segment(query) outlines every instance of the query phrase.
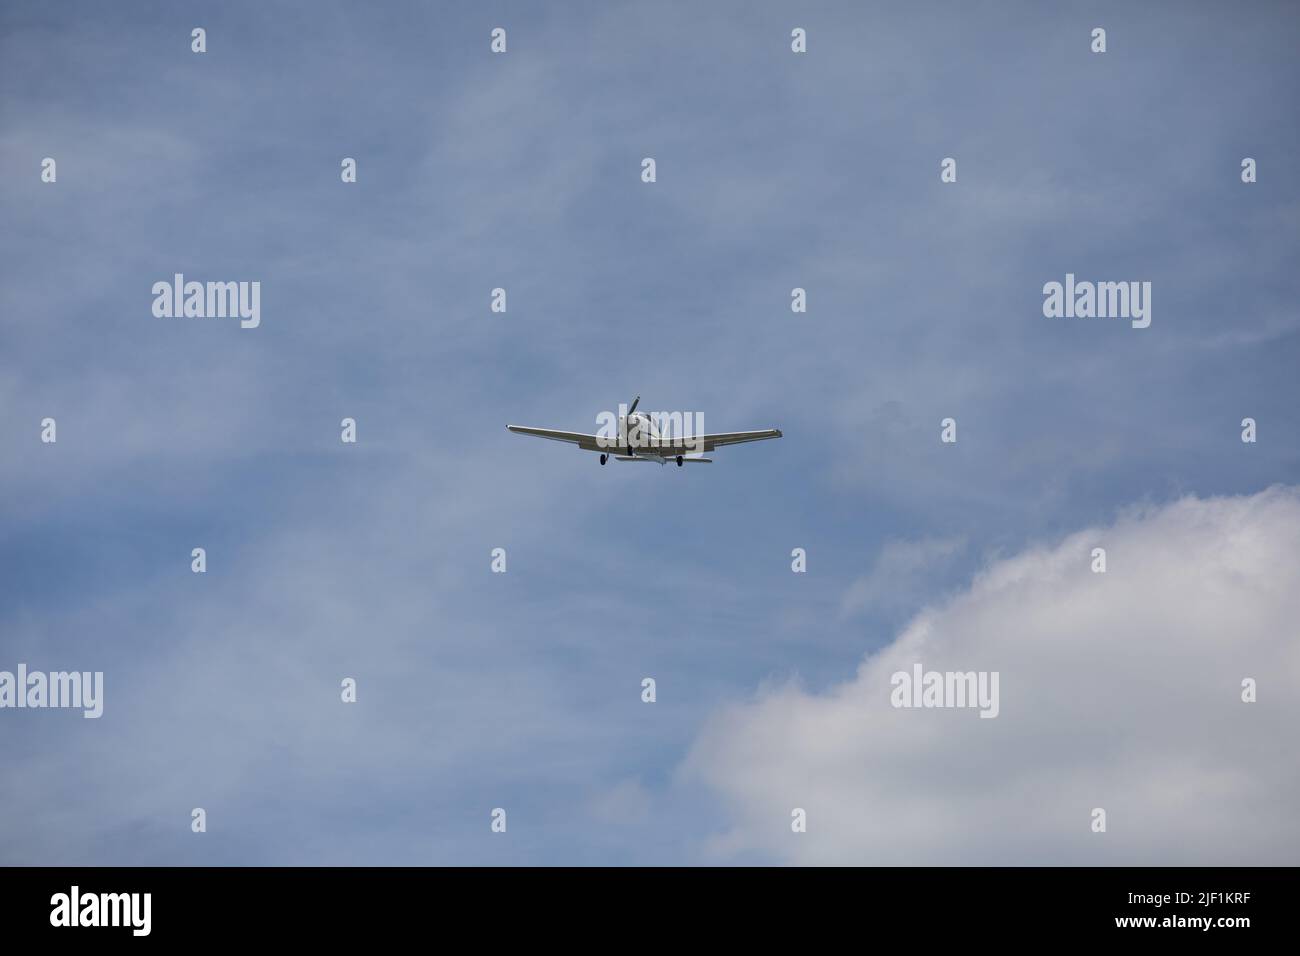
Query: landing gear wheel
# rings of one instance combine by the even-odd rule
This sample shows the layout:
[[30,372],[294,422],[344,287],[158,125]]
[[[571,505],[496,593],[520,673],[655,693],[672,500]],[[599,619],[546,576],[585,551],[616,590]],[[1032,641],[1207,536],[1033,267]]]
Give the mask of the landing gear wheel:
[[683,456],[676,456],[676,463],[679,467],[683,467]]
[[602,466],[606,464],[607,458],[607,454],[600,454],[600,463]]

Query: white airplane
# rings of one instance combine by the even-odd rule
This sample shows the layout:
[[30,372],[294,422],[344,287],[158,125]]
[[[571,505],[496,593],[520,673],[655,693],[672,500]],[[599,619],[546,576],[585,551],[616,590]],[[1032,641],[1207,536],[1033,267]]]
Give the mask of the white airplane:
[[780,429],[694,435],[681,437],[661,435],[651,416],[634,412],[640,400],[638,395],[625,414],[618,419],[617,435],[589,434],[513,425],[507,426],[510,431],[573,444],[584,450],[601,452],[599,461],[603,467],[608,460],[657,462],[663,465],[673,459],[680,468],[685,462],[711,463],[712,459],[702,456],[722,446],[783,437]]

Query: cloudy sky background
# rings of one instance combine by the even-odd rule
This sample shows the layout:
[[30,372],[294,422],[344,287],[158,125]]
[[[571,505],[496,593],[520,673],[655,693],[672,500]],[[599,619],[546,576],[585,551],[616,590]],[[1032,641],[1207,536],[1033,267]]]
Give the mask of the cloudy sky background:
[[[0,23],[0,669],[104,670],[106,713],[0,711],[0,863],[1298,863],[1300,668],[1300,310],[1296,15],[1290,4],[702,4],[4,4]],[[507,433],[507,422],[594,431],[597,413],[641,394],[645,409],[703,411],[708,430],[782,427],[784,440],[726,450],[707,468],[599,467],[593,455]],[[1001,671],[1001,715],[890,709],[888,674],[918,661],[937,669]],[[261,280],[263,323],[153,318],[151,285],[178,272],[199,280]],[[1153,283],[1152,324],[1043,318],[1041,287],[1065,276]],[[1108,575],[1088,571],[1093,546],[1108,547]],[[1107,28],[1109,53],[1088,52],[1092,27]],[[489,573],[491,548],[508,549],[508,574]],[[1240,183],[1241,157],[1257,158],[1260,182]],[[342,417],[358,420],[358,445],[339,443]],[[809,833],[789,832],[793,806],[809,810]],[[792,27],[808,29],[809,53],[789,52]],[[489,832],[491,808],[508,809],[508,834]],[[808,314],[789,312],[793,286],[808,289]],[[359,183],[340,183],[342,157],[358,159]],[[342,677],[357,678],[359,703],[339,702]],[[1258,704],[1238,700],[1245,676],[1260,680]],[[508,29],[509,53],[488,52],[495,26]],[[791,548],[808,549],[808,573],[790,573]],[[208,833],[190,833],[190,808],[207,809]],[[194,546],[208,549],[208,574],[189,572]],[[208,53],[190,53],[192,27],[208,29]],[[509,312],[488,311],[494,286],[508,289]],[[958,159],[958,183],[939,183],[944,156]],[[958,419],[958,444],[938,441],[945,416]],[[1095,806],[1108,808],[1108,833],[1088,831]],[[642,157],[656,157],[658,183],[640,183]],[[57,445],[38,440],[45,416],[58,419]],[[58,160],[58,183],[39,182],[43,157]],[[1239,441],[1244,416],[1259,421],[1258,443]],[[658,680],[658,703],[640,702],[642,677]]]

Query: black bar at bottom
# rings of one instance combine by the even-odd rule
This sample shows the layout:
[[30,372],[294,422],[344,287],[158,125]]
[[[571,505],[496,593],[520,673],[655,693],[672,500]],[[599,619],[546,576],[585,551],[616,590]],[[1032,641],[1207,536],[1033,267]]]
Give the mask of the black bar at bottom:
[[399,941],[426,931],[457,947],[476,941],[536,943],[557,940],[636,948],[715,939],[731,948],[744,941],[808,940],[846,932],[861,943],[877,944],[902,931],[916,943],[1061,938],[1205,939],[1218,945],[1251,938],[1289,936],[1296,871],[1292,868],[792,868],[594,869],[248,868],[0,868],[0,916],[7,941],[36,937],[88,945],[149,939],[211,943],[282,939],[325,943]]

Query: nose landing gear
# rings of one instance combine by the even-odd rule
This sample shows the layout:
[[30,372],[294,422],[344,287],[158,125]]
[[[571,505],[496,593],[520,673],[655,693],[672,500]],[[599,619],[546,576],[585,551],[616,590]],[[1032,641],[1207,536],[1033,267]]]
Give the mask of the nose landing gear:
[[608,455],[602,453],[600,456],[600,463],[602,466],[605,465],[608,457]]
[[676,463],[678,467],[683,467],[683,456],[680,455],[676,457]]

